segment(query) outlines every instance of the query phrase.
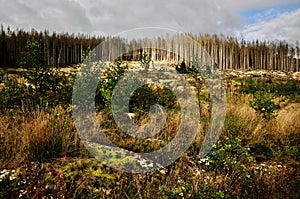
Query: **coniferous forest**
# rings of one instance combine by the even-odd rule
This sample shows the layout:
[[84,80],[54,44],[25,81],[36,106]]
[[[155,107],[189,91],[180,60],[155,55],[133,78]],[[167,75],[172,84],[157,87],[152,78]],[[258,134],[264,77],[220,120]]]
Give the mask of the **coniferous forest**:
[[[300,70],[300,64],[299,60],[300,54],[300,50],[299,41],[294,44],[290,44],[284,41],[238,41],[237,38],[217,35],[203,35],[199,34],[195,35],[189,33],[163,38],[134,40],[128,41],[121,38],[115,38],[100,36],[92,36],[80,34],[58,33],[49,33],[48,31],[40,32],[33,30],[29,32],[22,30],[11,31],[8,27],[6,31],[1,25],[0,46],[0,68],[13,68],[18,67],[18,62],[26,45],[29,40],[34,39],[41,42],[44,59],[49,66],[72,66],[70,65],[81,63],[83,55],[88,49],[93,49],[102,42],[107,39],[119,41],[116,43],[122,43],[123,47],[129,49],[140,44],[144,45],[148,44],[152,49],[140,49],[146,51],[151,57],[153,61],[165,60],[169,62],[178,63],[182,61],[174,53],[178,55],[183,53],[188,61],[194,53],[203,49],[196,49],[193,43],[184,41],[187,36],[200,45],[211,57],[221,70],[233,69],[252,70],[275,70],[295,72]],[[100,52],[107,53],[108,59],[113,56],[117,48],[110,46],[105,49],[110,52]],[[133,60],[139,52],[132,52],[126,55],[125,59]],[[154,51],[154,49],[168,49],[167,51],[159,50]]]

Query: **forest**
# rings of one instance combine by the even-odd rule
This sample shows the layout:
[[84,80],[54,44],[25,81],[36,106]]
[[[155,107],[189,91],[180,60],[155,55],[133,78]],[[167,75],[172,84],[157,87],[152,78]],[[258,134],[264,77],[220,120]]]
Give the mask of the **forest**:
[[[122,45],[121,48],[128,49],[136,48],[137,45],[149,46],[149,49],[140,49],[146,51],[151,57],[152,61],[158,61],[165,60],[169,62],[180,63],[179,55],[183,54],[182,58],[188,60],[199,51],[204,50],[208,53],[221,70],[235,69],[250,70],[275,70],[295,72],[300,70],[300,64],[299,60],[300,54],[300,50],[299,41],[294,44],[290,44],[284,41],[247,41],[243,40],[239,41],[233,37],[227,37],[220,35],[202,35],[200,34],[194,35],[190,33],[180,34],[163,38],[158,37],[154,39],[147,38],[128,41],[122,38],[116,38],[96,36],[92,36],[80,34],[56,33],[49,33],[48,31],[40,32],[33,30],[29,32],[22,30],[11,31],[8,27],[6,31],[1,25],[0,46],[0,68],[9,68],[18,67],[18,61],[25,48],[27,41],[33,38],[37,41],[41,42],[44,59],[48,65],[64,67],[82,62],[83,53],[89,49],[93,49],[102,42],[106,40],[115,40],[117,45]],[[102,46],[103,49],[98,49],[101,53],[101,57],[112,58],[120,46],[111,46]],[[126,54],[125,59],[135,59],[138,52],[131,52],[131,54]],[[196,43],[200,44],[203,49],[196,49]],[[195,43],[185,41],[188,36]],[[158,49],[155,53],[150,49]],[[167,51],[159,50],[160,49],[168,49]]]

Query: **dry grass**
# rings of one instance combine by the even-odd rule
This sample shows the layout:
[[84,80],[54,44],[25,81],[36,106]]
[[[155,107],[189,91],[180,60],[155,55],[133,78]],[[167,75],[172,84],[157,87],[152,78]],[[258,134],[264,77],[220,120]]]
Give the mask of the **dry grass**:
[[[274,139],[283,139],[290,134],[299,133],[300,127],[300,103],[289,103],[288,100],[280,104],[282,108],[276,112],[277,117],[269,121],[263,120],[260,117],[249,105],[249,101],[253,100],[253,96],[248,94],[228,94],[227,115],[227,120],[236,119],[230,124],[234,124],[236,122],[241,122],[241,126],[244,130],[244,133],[248,132],[252,134],[247,134],[244,136],[249,136],[250,140],[263,141],[266,134]],[[243,132],[239,132],[240,137],[243,133]]]
[[[227,106],[226,125],[220,140],[221,145],[226,138],[232,140],[239,137],[242,146],[238,145],[228,144],[229,152],[223,147],[213,152],[220,153],[224,151],[224,156],[217,157],[209,163],[221,162],[222,164],[215,168],[210,165],[199,164],[198,152],[209,123],[209,105],[203,101],[201,112],[201,120],[195,142],[192,147],[175,162],[160,171],[134,175],[115,171],[102,165],[95,160],[87,159],[88,155],[81,144],[72,121],[70,111],[58,106],[48,111],[41,110],[24,114],[20,113],[8,113],[0,116],[0,169],[9,168],[13,169],[20,168],[20,172],[26,177],[31,166],[28,162],[49,162],[42,165],[44,170],[32,171],[30,178],[49,179],[53,184],[53,193],[57,192],[57,196],[62,193],[68,196],[84,196],[88,198],[86,194],[98,190],[97,196],[112,198],[205,198],[222,198],[219,194],[227,194],[226,197],[259,198],[298,198],[296,187],[300,181],[300,170],[297,149],[300,143],[300,104],[286,102],[278,113],[277,118],[267,121],[261,119],[257,113],[247,104],[253,99],[252,95],[241,94],[236,92],[227,94]],[[104,130],[107,136],[120,147],[126,148],[136,152],[148,152],[159,149],[169,143],[174,137],[178,131],[181,118],[180,113],[169,111],[167,121],[162,130],[150,139],[136,139],[127,135],[118,128],[109,114],[99,112],[97,117],[99,122],[105,126]],[[273,152],[273,157],[266,160],[257,161],[254,154],[235,154],[234,148],[246,149],[251,147],[253,143],[262,143]],[[54,168],[65,178],[59,178],[58,175],[52,178],[47,175]],[[149,125],[149,116],[138,121],[142,125]],[[89,170],[98,166],[102,169],[100,174]],[[37,181],[27,187],[37,186],[41,182]],[[58,182],[65,185],[63,190],[57,184]],[[281,156],[286,156],[285,161],[281,161]],[[62,162],[55,158],[65,158]],[[228,167],[229,163],[233,163],[233,167]],[[244,160],[243,155],[249,155]],[[70,158],[75,155],[75,159]]]
[[1,144],[0,150],[2,158],[6,159],[8,161],[2,162],[5,166],[13,167],[27,161],[36,160],[42,160],[45,158],[51,158],[60,157],[68,155],[69,156],[76,155],[80,149],[80,142],[75,130],[75,128],[71,118],[69,112],[61,107],[56,107],[49,112],[43,111],[36,111],[29,114],[14,114],[13,116],[5,115],[0,116]]
[[272,126],[276,127],[276,131],[273,131],[277,134],[284,134],[295,133],[299,133],[300,129],[300,103],[293,103],[286,106],[277,113],[278,115]]

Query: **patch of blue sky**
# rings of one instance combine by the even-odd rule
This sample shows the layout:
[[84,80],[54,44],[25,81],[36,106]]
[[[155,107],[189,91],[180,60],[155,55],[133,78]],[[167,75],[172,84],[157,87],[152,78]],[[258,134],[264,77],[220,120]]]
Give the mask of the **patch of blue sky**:
[[291,12],[300,9],[300,3],[292,3],[288,4],[285,4],[273,6],[265,8],[256,9],[246,10],[241,11],[240,14],[243,19],[245,25],[249,25],[261,22],[262,21],[268,21],[278,17],[280,15],[284,13]]

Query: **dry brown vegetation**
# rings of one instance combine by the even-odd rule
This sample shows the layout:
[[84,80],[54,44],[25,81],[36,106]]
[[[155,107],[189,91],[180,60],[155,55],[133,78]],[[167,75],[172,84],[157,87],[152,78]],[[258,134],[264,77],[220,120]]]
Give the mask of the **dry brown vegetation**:
[[[25,108],[18,111],[9,111],[0,115],[0,135],[1,139],[0,152],[1,185],[0,198],[6,198],[11,196],[29,198],[171,198],[299,198],[298,186],[300,182],[299,152],[300,138],[300,103],[294,98],[281,103],[281,109],[277,111],[277,117],[270,120],[265,120],[249,106],[249,102],[255,97],[251,94],[240,93],[238,88],[233,92],[227,92],[227,103],[226,124],[220,139],[208,156],[199,158],[198,153],[209,119],[209,106],[203,106],[200,112],[201,118],[199,132],[194,143],[176,162],[161,170],[143,174],[127,174],[109,168],[92,158],[81,143],[73,123],[71,115],[71,107],[67,108],[58,106],[46,110],[38,109],[29,113]],[[106,124],[106,134],[119,146],[140,152],[156,150],[169,142],[177,131],[179,118],[179,113],[171,112],[162,132],[154,138],[141,142],[131,138],[125,140],[122,133],[115,125],[110,116],[103,112],[98,112],[99,121]],[[144,125],[150,119],[146,117],[139,122]],[[207,104],[204,99],[203,104]]]

